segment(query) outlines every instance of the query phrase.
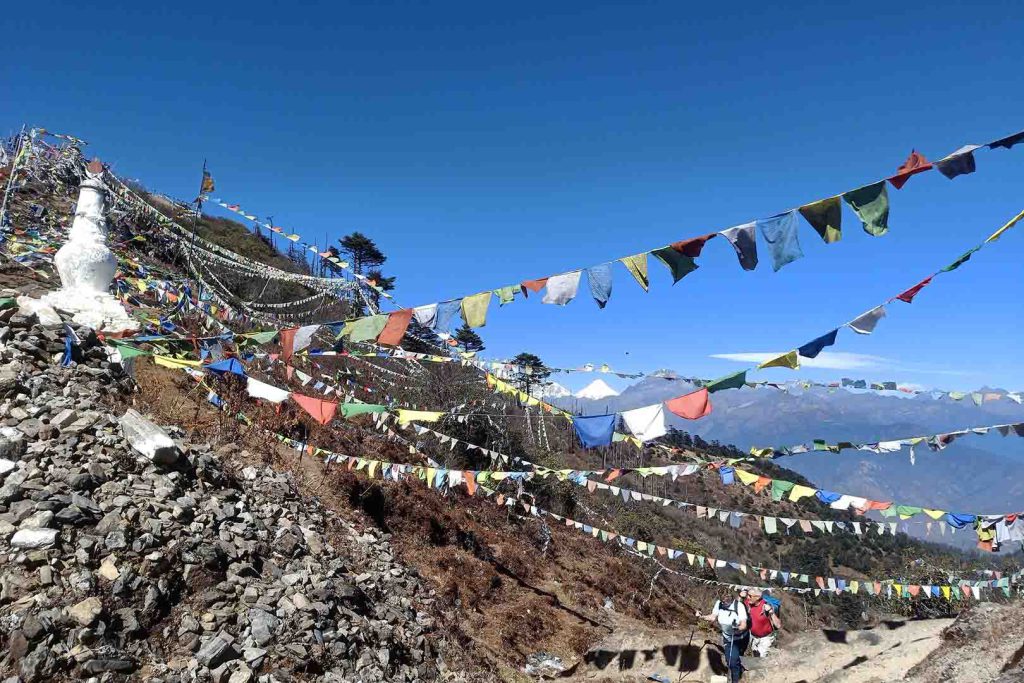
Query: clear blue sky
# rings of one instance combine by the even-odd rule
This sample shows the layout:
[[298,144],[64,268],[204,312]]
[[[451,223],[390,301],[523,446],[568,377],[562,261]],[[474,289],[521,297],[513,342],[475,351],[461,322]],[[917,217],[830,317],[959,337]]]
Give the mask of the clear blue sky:
[[[358,229],[372,236],[389,256],[385,271],[398,277],[398,301],[418,305],[599,262],[756,219],[892,173],[914,146],[933,160],[966,143],[982,143],[1024,128],[1023,18],[1018,2],[956,3],[730,3],[523,3],[505,6],[475,3],[110,3],[101,11],[82,3],[35,3],[3,18],[6,59],[0,70],[0,131],[14,131],[22,122],[78,135],[118,171],[174,196],[193,197],[202,158],[208,158],[221,195],[318,241]],[[584,293],[566,308],[543,306],[535,299],[492,311],[483,333],[491,356],[532,350],[554,365],[604,361],[628,371],[666,367],[715,377],[742,366],[711,354],[789,350],[896,293],[955,257],[1024,207],[1024,144],[1012,150],[978,151],[978,173],[949,181],[934,172],[915,178],[891,197],[890,235],[871,239],[847,211],[843,242],[826,247],[808,226],[799,234],[806,257],[774,274],[762,243],[760,269],[744,273],[724,240],[708,243],[699,269],[674,287],[659,263],[651,261],[651,292],[644,295],[623,268],[617,268],[614,295],[603,312]],[[861,370],[804,368],[800,376],[889,378],[945,388],[1024,387],[1021,337],[1024,231],[1019,229],[922,293],[913,305],[897,304],[870,338],[843,332],[833,350],[877,357]],[[794,377],[778,369],[761,377]]]

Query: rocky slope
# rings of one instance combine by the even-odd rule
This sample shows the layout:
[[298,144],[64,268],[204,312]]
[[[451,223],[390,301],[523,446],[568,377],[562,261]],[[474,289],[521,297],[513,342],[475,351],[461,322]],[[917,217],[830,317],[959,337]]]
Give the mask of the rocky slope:
[[183,442],[173,428],[161,449],[152,444],[166,437],[154,430],[148,440],[120,426],[130,384],[87,329],[75,329],[81,340],[69,368],[56,364],[64,350],[62,327],[10,309],[0,311],[0,646],[0,675],[22,681],[143,678],[162,681],[208,680],[235,683],[300,679],[380,681],[434,680],[439,676],[431,593],[415,574],[396,561],[385,533],[353,526],[311,499],[301,497],[290,477],[267,468],[243,467],[237,472],[207,445]]

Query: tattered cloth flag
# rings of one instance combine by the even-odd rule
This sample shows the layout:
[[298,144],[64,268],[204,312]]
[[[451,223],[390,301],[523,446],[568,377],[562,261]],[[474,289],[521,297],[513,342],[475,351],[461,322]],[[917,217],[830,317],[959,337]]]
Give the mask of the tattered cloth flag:
[[681,279],[698,268],[693,258],[675,250],[671,247],[666,247],[650,252],[670,269],[673,280],[673,284],[677,283]]
[[931,282],[933,276],[929,276],[923,280],[895,297],[897,299],[911,304],[916,295],[926,286]]
[[208,194],[215,191],[215,183],[210,172],[204,168],[201,186],[201,194]]
[[758,368],[782,367],[792,369],[798,369],[800,366],[798,352],[793,350],[761,363]]
[[979,148],[979,145],[965,145],[944,158],[935,162],[935,166],[939,172],[949,179],[952,179],[960,175],[974,173],[976,169],[976,164],[973,151]]
[[685,419],[693,420],[700,419],[712,413],[712,406],[707,388],[703,388],[696,391],[665,401],[664,406],[674,414]]
[[884,180],[877,183],[853,190],[842,195],[843,199],[851,206],[862,222],[864,231],[873,236],[882,236],[887,232],[888,228],[887,224],[889,208],[886,186]]
[[616,418],[615,414],[589,417],[573,416],[572,423],[577,436],[582,446],[587,448],[611,445]]
[[346,324],[342,332],[342,336],[347,336],[353,342],[362,342],[377,338],[386,326],[389,316],[386,314],[381,314],[360,318]]
[[540,292],[546,284],[548,277],[531,280],[526,280],[521,282],[522,290],[525,296],[528,291],[532,291],[535,293]]
[[693,258],[699,257],[703,248],[707,241],[717,236],[718,233],[710,233],[705,235],[676,242],[671,244],[670,248],[686,256]]
[[649,284],[647,254],[646,252],[620,259],[646,293],[649,288]]
[[543,304],[565,305],[574,299],[577,294],[581,271],[576,271],[552,276],[548,278],[545,295],[542,299]]
[[656,404],[622,412],[621,415],[626,426],[632,434],[642,441],[646,441],[663,436],[667,433],[664,412],[664,405]]
[[707,391],[711,393],[723,390],[730,389],[740,388],[744,386],[746,382],[746,369],[709,382],[706,386]]
[[603,309],[606,305],[610,297],[612,290],[612,268],[610,263],[604,263],[587,269],[588,284],[592,295],[599,308]]
[[510,285],[493,290],[494,294],[498,297],[500,306],[512,303],[514,300],[516,292],[520,290],[520,287],[515,285]]
[[387,406],[374,404],[358,403],[345,403],[341,405],[342,417],[349,418],[363,414],[374,413],[383,413],[388,411]]
[[896,174],[888,179],[896,189],[901,189],[912,175],[927,171],[932,168],[932,164],[922,155],[913,149],[906,161],[898,168]]
[[841,200],[839,196],[835,196],[810,203],[799,208],[799,211],[804,218],[821,237],[825,243],[829,244],[841,241]]
[[871,334],[879,322],[886,314],[884,306],[879,306],[863,314],[847,324],[853,331],[862,334]]
[[816,358],[823,349],[835,344],[838,331],[838,328],[828,333],[817,338],[803,345],[797,349],[798,355],[808,358]]
[[332,420],[338,406],[336,402],[324,400],[296,393],[293,393],[291,398],[317,421],[324,426]]
[[389,314],[386,323],[377,338],[377,342],[382,345],[394,346],[398,346],[404,337],[413,315],[413,309],[403,309]]
[[466,297],[461,301],[461,312],[462,318],[466,325],[471,328],[485,327],[487,312],[493,295],[491,291],[487,291]]
[[418,324],[429,329],[433,329],[435,325],[437,315],[438,303],[418,307],[413,310],[413,316]]
[[439,302],[435,319],[435,324],[434,328],[435,332],[450,333],[455,316],[460,314],[461,310],[461,299]]
[[218,374],[228,373],[246,377],[246,373],[240,361],[235,358],[230,358],[207,365],[205,369],[211,372]]
[[268,384],[259,381],[249,376],[247,383],[247,389],[248,393],[251,397],[264,399],[272,402],[279,403],[283,402],[290,396],[290,392]]
[[796,216],[797,212],[794,210],[764,219],[758,219],[756,223],[764,239],[768,243],[773,261],[773,270],[777,272],[784,266],[804,256],[798,240]]
[[989,149],[1003,148],[1010,149],[1016,144],[1024,140],[1024,131],[1022,131],[1014,134],[993,142],[988,145]]
[[754,270],[758,263],[755,235],[756,222],[752,222],[724,230],[719,233],[728,240],[736,252],[741,267],[745,270]]

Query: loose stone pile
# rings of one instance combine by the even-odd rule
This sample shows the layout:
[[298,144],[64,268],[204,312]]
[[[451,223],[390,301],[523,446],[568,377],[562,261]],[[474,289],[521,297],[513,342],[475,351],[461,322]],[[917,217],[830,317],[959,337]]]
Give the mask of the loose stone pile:
[[[133,411],[124,414],[130,382],[88,329],[72,327],[81,341],[70,367],[60,367],[66,333],[62,323],[40,324],[38,314],[12,309],[0,311],[0,646],[0,677],[29,682],[57,679],[244,682],[252,680],[401,681],[431,680],[438,676],[430,593],[415,574],[397,562],[384,534],[372,529],[360,530],[312,500],[301,496],[290,477],[267,468],[246,467],[234,476],[222,464],[230,452],[183,441],[179,430],[159,428]],[[121,404],[116,415],[106,407]]]

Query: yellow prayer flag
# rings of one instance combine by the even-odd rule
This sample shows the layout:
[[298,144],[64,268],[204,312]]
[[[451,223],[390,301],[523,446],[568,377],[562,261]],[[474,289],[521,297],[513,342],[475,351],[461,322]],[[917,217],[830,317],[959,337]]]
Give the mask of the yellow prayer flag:
[[938,510],[924,509],[923,511],[930,517],[933,519],[938,520],[943,517],[946,513],[946,511]]
[[751,485],[759,479],[759,475],[744,470],[736,469],[733,471],[738,479],[745,485]]
[[154,362],[158,365],[174,369],[180,369],[188,367],[199,367],[203,364],[199,361],[195,361],[179,359],[167,356],[154,355],[153,358]]
[[397,412],[399,424],[403,426],[407,425],[412,421],[435,422],[444,415],[444,411],[424,411],[400,409]]
[[794,486],[790,493],[789,499],[795,502],[800,500],[801,498],[814,495],[816,493],[816,489],[798,484]]
[[798,369],[800,366],[798,352],[794,350],[769,360],[759,365],[758,368],[782,367],[792,369]]
[[643,289],[648,292],[649,286],[648,271],[647,252],[638,254],[620,259]]
[[1003,233],[1011,228],[1024,217],[1024,210],[1018,214],[1006,224],[1000,228],[985,240],[986,243],[997,240]]

